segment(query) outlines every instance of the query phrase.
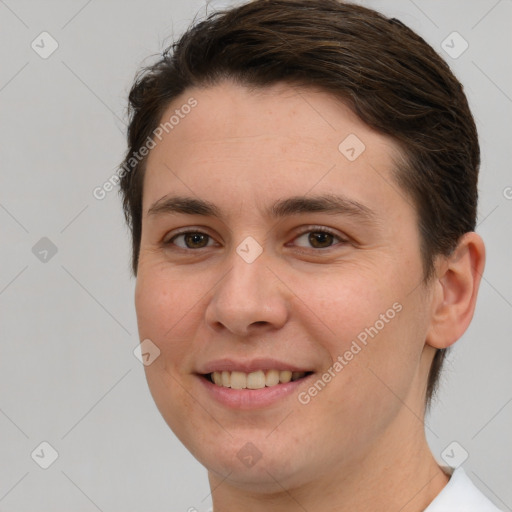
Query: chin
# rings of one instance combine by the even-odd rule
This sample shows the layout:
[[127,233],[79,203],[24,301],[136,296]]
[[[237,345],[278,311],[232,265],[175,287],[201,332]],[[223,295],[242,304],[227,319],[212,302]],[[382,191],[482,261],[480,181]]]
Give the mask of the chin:
[[[249,491],[267,493],[271,494],[281,492],[285,489],[301,486],[314,478],[312,472],[317,475],[321,471],[321,467],[315,468],[314,460],[306,460],[307,450],[295,441],[292,446],[286,445],[281,438],[268,439],[268,430],[251,433],[244,431],[243,435],[230,435],[226,433],[220,438],[211,432],[196,432],[193,440],[187,436],[183,439],[177,434],[191,454],[208,470],[210,479],[213,478],[219,482],[225,481],[231,485]],[[204,445],[198,444],[198,439],[212,440],[211,444]],[[288,431],[285,436],[288,441],[292,441],[293,437]]]

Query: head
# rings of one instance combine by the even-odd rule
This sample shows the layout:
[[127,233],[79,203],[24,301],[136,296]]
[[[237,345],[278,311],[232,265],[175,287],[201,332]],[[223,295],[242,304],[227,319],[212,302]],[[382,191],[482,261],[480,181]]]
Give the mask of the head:
[[[477,132],[462,86],[445,63],[425,41],[401,23],[364,7],[327,0],[273,0],[252,2],[225,12],[215,13],[191,28],[152,66],[141,71],[130,93],[130,120],[127,151],[121,181],[124,209],[132,233],[132,267],[137,279],[136,303],[141,339],[150,338],[162,353],[146,370],[151,391],[164,418],[192,452],[210,469],[228,472],[241,447],[282,460],[281,476],[303,475],[302,464],[313,469],[316,463],[286,457],[288,444],[310,438],[306,454],[345,417],[345,436],[361,436],[342,448],[348,462],[360,461],[393,422],[407,423],[402,409],[431,404],[446,351],[463,333],[471,319],[483,263],[483,247],[475,233],[479,155]],[[206,401],[201,375],[212,372],[211,362],[231,357],[250,361],[272,354],[283,360],[290,353],[294,369],[307,371],[308,386],[295,383],[297,399],[290,408],[293,418],[279,426],[279,407],[271,406],[246,411]],[[204,444],[214,436],[222,452]],[[341,455],[327,447],[324,460]]]

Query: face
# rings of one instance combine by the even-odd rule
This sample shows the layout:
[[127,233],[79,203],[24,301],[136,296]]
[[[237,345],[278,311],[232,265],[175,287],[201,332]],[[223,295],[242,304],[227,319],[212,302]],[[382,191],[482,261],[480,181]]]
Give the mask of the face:
[[282,85],[253,92],[227,81],[206,89],[191,89],[175,100],[163,117],[163,123],[192,98],[197,102],[162,138],[148,155],[143,198],[143,224],[136,290],[136,306],[140,338],[157,346],[161,354],[145,368],[150,390],[163,417],[182,442],[214,477],[227,476],[234,485],[254,489],[303,484],[328,473],[350,474],[350,468],[378,457],[392,457],[395,440],[420,427],[425,383],[432,354],[424,343],[429,324],[429,291],[423,284],[417,216],[411,201],[392,178],[397,147],[390,139],[371,130],[340,102],[326,93]]

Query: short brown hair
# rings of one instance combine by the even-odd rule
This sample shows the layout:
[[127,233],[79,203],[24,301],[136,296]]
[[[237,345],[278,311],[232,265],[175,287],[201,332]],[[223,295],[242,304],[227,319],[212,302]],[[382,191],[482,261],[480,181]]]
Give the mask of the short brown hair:
[[[120,183],[125,216],[132,233],[132,269],[136,276],[141,239],[143,182],[145,158],[139,161],[131,158],[158,126],[169,103],[189,88],[210,86],[228,78],[250,88],[270,86],[280,82],[323,90],[342,100],[368,126],[391,137],[401,149],[403,163],[396,167],[395,179],[415,206],[418,213],[425,283],[433,276],[435,256],[450,254],[463,234],[476,229],[477,185],[480,156],[476,127],[462,86],[443,59],[419,36],[396,19],[390,19],[371,9],[334,0],[255,0],[229,10],[216,12],[189,28],[180,39],[169,47],[155,64],[142,70],[138,75],[129,95],[128,151],[122,165],[124,170]],[[438,349],[434,357],[427,384],[426,403],[428,408],[436,389],[446,349]]]

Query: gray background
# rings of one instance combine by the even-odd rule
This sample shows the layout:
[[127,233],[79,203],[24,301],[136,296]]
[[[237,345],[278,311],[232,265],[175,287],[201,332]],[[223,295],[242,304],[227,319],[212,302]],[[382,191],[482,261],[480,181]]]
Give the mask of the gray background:
[[[132,353],[138,341],[133,298],[134,281],[129,272],[129,236],[123,222],[117,189],[100,202],[91,193],[112,175],[123,155],[126,97],[136,70],[186,28],[197,12],[204,16],[205,2],[178,0],[148,0],[144,2],[113,0],[46,1],[0,0],[0,217],[2,252],[0,271],[0,511],[185,511],[191,507],[204,511],[211,505],[205,470],[183,448],[161,418],[149,394],[142,366]],[[445,57],[465,86],[479,127],[483,157],[478,231],[486,241],[488,258],[474,321],[447,364],[440,398],[428,420],[427,436],[437,459],[453,440],[455,459],[470,454],[463,466],[475,483],[503,510],[512,510],[512,407],[510,318],[512,313],[511,239],[512,193],[510,126],[512,86],[511,43],[512,2],[508,0],[452,1],[439,2],[405,0],[360,2],[397,17],[417,31]],[[455,30],[470,44],[457,59],[446,54],[440,44]],[[58,49],[44,60],[30,45],[45,30],[58,42]],[[51,456],[48,448],[32,453],[45,440],[60,454],[48,470],[38,466]],[[48,243],[46,236],[58,250],[54,256]],[[211,2],[210,9],[230,3]],[[450,43],[458,51],[461,40]]]

